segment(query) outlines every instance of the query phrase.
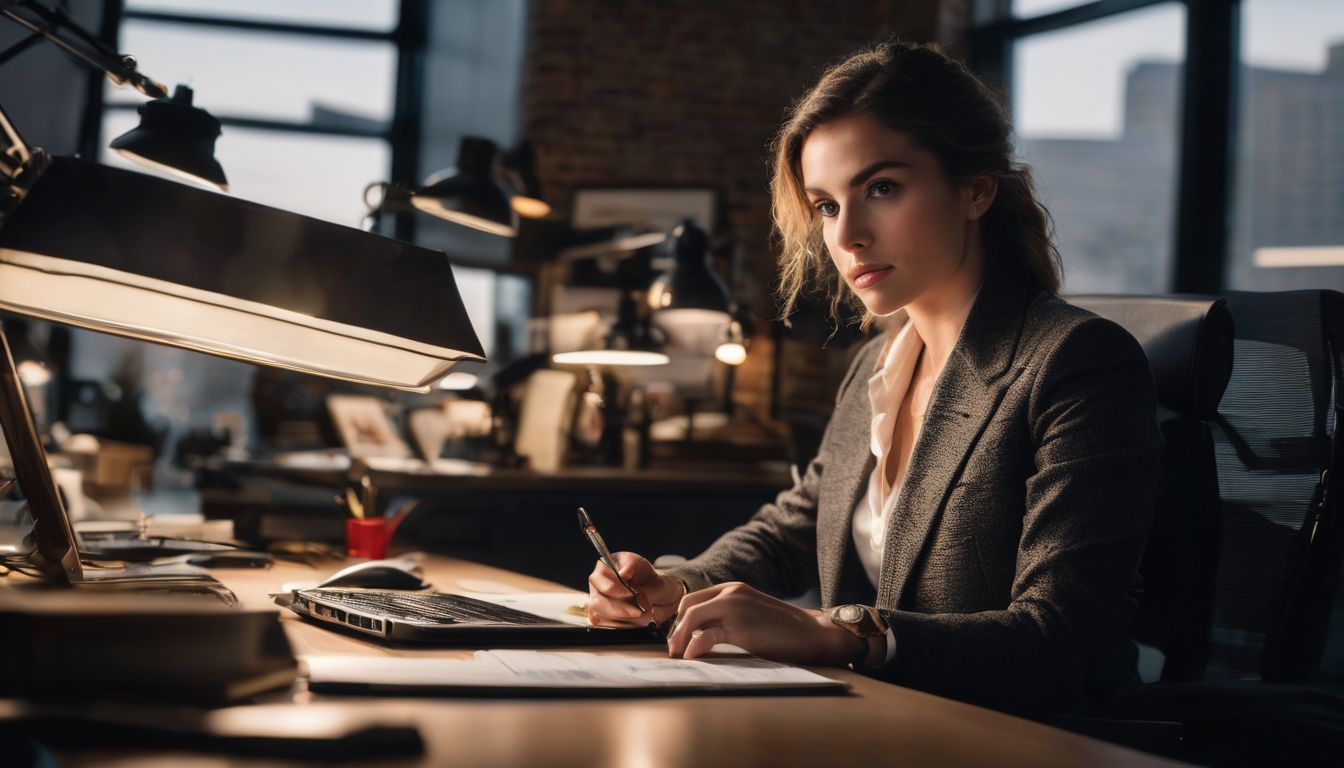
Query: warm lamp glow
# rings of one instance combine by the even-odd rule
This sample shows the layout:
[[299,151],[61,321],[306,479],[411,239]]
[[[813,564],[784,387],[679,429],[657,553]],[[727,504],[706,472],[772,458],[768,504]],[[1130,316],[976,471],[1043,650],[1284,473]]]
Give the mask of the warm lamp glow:
[[218,184],[210,180],[185,171],[173,166],[152,160],[128,150],[118,149],[112,149],[119,155],[137,164],[168,176],[210,189],[216,189],[220,191],[228,191],[228,183]]
[[514,195],[510,201],[512,209],[522,217],[538,219],[548,216],[552,210],[551,206],[544,201],[537,198],[521,195]]
[[747,356],[747,352],[745,346],[739,342],[725,342],[716,348],[715,356],[719,361],[732,366],[739,365],[745,361]]
[[21,381],[25,386],[36,387],[43,386],[51,381],[51,372],[47,367],[39,362],[31,360],[27,360],[17,363],[17,372]]
[[439,200],[418,195],[413,195],[410,202],[420,211],[455,223],[495,235],[507,237],[515,237],[517,233],[515,228],[487,219],[445,207]]
[[627,350],[587,350],[554,354],[552,359],[556,364],[575,365],[618,366],[655,366],[668,364],[671,360],[666,354],[655,352]]
[[478,376],[474,374],[460,371],[455,371],[440,381],[438,386],[440,390],[457,391],[463,391],[471,389],[477,386],[479,382]]

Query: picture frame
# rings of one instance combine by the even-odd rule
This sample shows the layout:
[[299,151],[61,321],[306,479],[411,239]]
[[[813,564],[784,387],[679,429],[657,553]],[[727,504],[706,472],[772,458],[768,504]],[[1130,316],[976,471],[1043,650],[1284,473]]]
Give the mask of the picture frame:
[[719,195],[715,188],[706,186],[645,186],[618,187],[594,187],[577,189],[573,192],[571,224],[575,229],[587,229],[617,226],[630,226],[640,230],[669,232],[688,217],[707,232],[713,233],[718,222],[716,218]]
[[342,443],[352,457],[359,458],[380,457],[411,458],[411,448],[402,438],[390,419],[383,401],[373,396],[334,394],[326,397],[326,405]]

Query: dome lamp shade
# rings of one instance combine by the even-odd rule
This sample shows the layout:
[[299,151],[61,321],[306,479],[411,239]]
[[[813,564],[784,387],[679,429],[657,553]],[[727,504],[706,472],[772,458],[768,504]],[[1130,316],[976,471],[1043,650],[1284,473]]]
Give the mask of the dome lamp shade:
[[113,140],[109,146],[120,154],[137,162],[194,182],[227,191],[228,183],[222,168],[214,156],[216,141],[221,132],[220,121],[205,111],[193,105],[193,89],[183,85],[177,85],[171,97],[150,100],[138,108],[141,119],[138,126]]

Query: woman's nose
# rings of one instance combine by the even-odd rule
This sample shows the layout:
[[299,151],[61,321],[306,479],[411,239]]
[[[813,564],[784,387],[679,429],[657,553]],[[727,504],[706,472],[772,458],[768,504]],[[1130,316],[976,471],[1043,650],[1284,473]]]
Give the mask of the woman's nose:
[[836,232],[838,245],[845,250],[851,252],[857,252],[863,250],[871,245],[872,241],[871,229],[864,217],[860,214],[844,212],[840,215]]

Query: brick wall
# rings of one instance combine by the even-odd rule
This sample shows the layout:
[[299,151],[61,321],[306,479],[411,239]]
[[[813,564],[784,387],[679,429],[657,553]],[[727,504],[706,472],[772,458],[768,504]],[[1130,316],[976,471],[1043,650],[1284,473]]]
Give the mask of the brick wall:
[[[821,2],[782,0],[619,2],[612,0],[532,0],[522,90],[522,133],[538,146],[538,174],[548,194],[564,211],[573,188],[603,185],[685,185],[717,187],[721,195],[721,226],[741,248],[758,317],[773,316],[767,286],[772,277],[766,145],[777,129],[788,105],[814,81],[826,64],[862,46],[894,36],[912,40],[941,40],[956,45],[967,0],[909,0]],[[739,399],[752,404],[762,403],[769,387],[769,357],[762,343],[739,372]]]

